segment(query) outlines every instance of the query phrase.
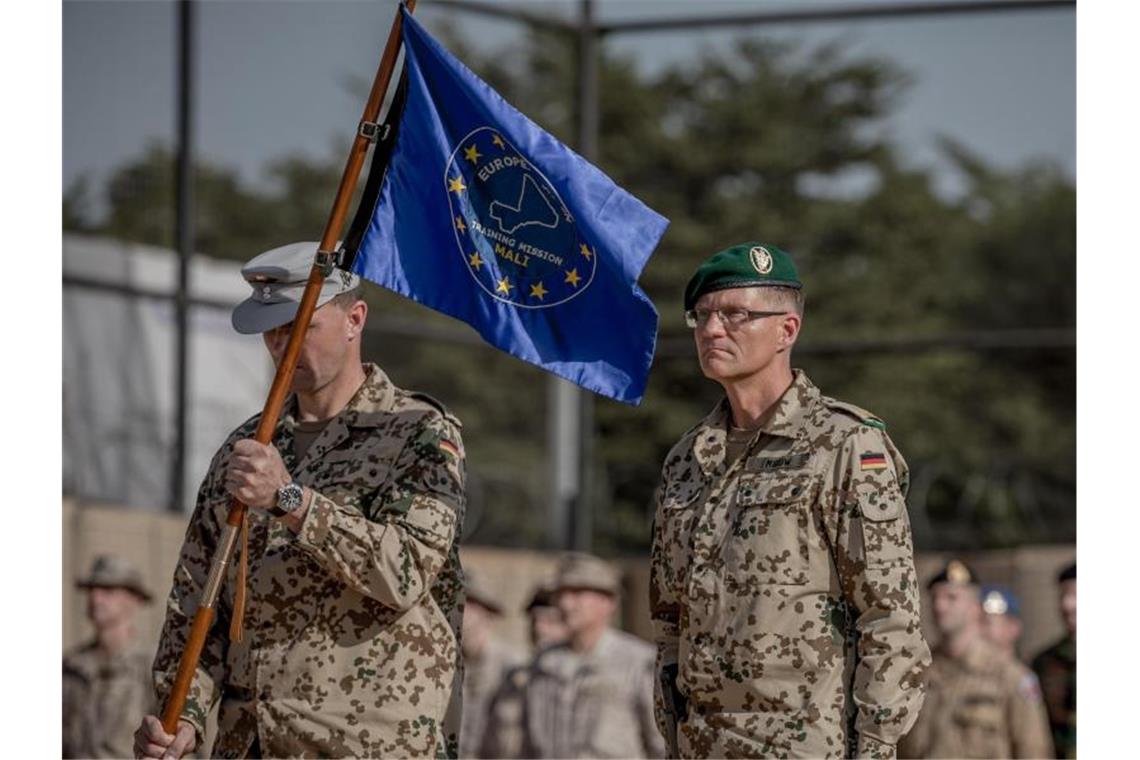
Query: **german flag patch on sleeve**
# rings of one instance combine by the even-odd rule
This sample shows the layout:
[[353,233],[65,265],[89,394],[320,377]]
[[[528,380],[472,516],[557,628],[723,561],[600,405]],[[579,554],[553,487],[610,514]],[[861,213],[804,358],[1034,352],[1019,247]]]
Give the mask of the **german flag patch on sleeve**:
[[440,450],[454,459],[458,459],[460,456],[460,450],[457,444],[452,441],[445,438],[440,438],[438,445]]
[[860,455],[860,470],[863,471],[887,469],[887,465],[886,455],[879,453],[864,453]]

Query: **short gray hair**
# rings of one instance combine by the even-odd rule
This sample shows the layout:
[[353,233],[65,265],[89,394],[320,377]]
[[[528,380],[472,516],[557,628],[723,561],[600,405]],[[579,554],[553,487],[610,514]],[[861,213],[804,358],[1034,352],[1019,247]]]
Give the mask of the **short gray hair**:
[[793,312],[802,317],[804,312],[805,302],[804,289],[779,286],[763,286],[766,300],[775,308]]

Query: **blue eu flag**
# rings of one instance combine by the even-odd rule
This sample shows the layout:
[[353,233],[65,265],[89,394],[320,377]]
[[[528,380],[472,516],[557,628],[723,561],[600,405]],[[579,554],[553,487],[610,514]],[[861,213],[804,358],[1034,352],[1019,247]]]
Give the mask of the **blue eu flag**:
[[520,113],[427,34],[408,12],[401,8],[406,67],[402,107],[386,172],[358,214],[358,235],[349,235],[353,272],[474,327],[488,343],[598,393],[634,405],[643,397],[655,345],[658,312],[635,282],[669,223]]

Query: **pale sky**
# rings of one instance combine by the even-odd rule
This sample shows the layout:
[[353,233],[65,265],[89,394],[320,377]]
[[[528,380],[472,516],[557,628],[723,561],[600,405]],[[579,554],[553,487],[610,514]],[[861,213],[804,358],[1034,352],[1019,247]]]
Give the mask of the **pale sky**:
[[[854,55],[873,55],[889,59],[911,74],[914,80],[895,114],[883,126],[898,139],[908,160],[918,165],[937,164],[936,136],[948,134],[1004,169],[1039,160],[1053,161],[1072,177],[1075,173],[1075,10],[1058,10],[812,25],[787,24],[726,30],[643,33],[606,38],[612,50],[632,55],[647,72],[691,59],[704,49],[720,49],[741,36],[768,36],[814,43],[842,40]],[[372,79],[396,5],[390,0],[230,0],[199,2],[196,148],[201,159],[238,167],[244,180],[259,181],[265,162],[297,151],[330,159],[334,142],[347,144],[364,105],[348,81]],[[148,141],[173,142],[175,136],[176,74],[176,3],[117,0],[65,0],[63,7],[63,186],[85,172],[99,185],[112,168],[141,153]],[[498,51],[521,37],[520,24],[431,6],[431,0],[421,0],[416,15],[432,30],[447,16],[470,45]],[[601,20],[748,11],[788,7],[788,3],[746,2],[677,3],[598,0],[595,13]],[[573,16],[577,2],[525,3],[531,11]],[[940,171],[940,185],[952,192],[955,177]]]

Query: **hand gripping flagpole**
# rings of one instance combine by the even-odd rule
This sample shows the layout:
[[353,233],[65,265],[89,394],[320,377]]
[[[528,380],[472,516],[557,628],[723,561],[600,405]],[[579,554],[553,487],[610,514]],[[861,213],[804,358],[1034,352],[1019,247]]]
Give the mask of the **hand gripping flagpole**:
[[[292,381],[303,338],[310,322],[325,278],[336,263],[334,250],[369,146],[378,136],[378,117],[383,98],[388,88],[401,44],[401,15],[398,9],[335,198],[298,310],[284,355],[279,365],[259,422],[255,437],[262,445],[270,443]],[[231,502],[226,523],[222,531],[182,655],[176,677],[162,715],[163,728],[169,734],[175,735],[208,633],[215,616],[217,602],[226,570],[245,525],[247,506],[235,498]],[[243,550],[231,636],[240,638],[244,595],[246,552]],[[414,11],[416,0],[400,0],[410,13]]]

